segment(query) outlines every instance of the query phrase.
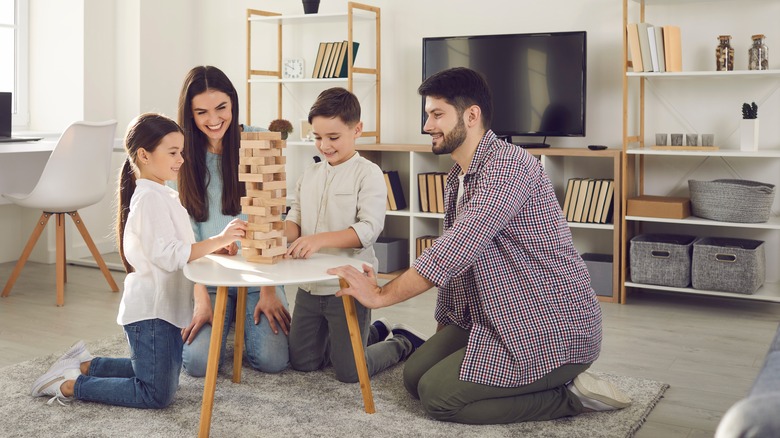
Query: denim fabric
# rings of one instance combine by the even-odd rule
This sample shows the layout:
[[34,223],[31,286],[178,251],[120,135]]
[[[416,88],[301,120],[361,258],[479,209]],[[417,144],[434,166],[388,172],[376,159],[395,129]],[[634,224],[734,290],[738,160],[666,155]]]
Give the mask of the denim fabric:
[[96,357],[92,361],[87,375],[80,375],[75,382],[74,392],[76,399],[135,408],[163,408],[171,404],[178,388],[182,359],[182,348],[181,329],[161,319],[149,319],[125,325],[124,329],[131,353],[131,358],[114,358]]
[[[260,371],[270,373],[277,373],[286,369],[289,363],[289,352],[287,336],[279,329],[278,334],[274,334],[265,315],[261,314],[259,324],[254,324],[254,310],[260,298],[260,291],[256,288],[250,288],[248,292],[245,325],[245,353],[247,362],[254,368]],[[185,344],[183,351],[183,367],[188,374],[195,377],[205,376],[212,328],[211,324],[202,327],[191,344]],[[235,320],[237,297],[237,288],[232,287],[228,289],[228,296],[222,341],[220,353],[220,365],[225,357],[226,343],[230,327]],[[286,309],[289,307],[283,286],[278,286],[275,293]],[[216,288],[209,287],[208,291],[214,308],[216,298]]]
[[[299,288],[296,295],[295,307],[290,332],[290,361],[292,368],[301,371],[314,371],[329,365],[333,365],[337,380],[351,384],[358,381],[358,377],[342,299],[331,295],[313,295]],[[412,346],[408,340],[401,338],[393,338],[368,345],[371,311],[356,301],[355,304],[364,347],[368,373],[371,376],[398,363],[411,352]]]

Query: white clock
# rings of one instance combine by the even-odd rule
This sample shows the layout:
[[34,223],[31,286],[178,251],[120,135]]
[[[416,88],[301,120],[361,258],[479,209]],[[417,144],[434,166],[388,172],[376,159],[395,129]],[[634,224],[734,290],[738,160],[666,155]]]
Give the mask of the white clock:
[[282,67],[282,75],[284,78],[295,79],[299,79],[304,78],[304,60],[300,58],[294,58],[290,59],[284,59]]

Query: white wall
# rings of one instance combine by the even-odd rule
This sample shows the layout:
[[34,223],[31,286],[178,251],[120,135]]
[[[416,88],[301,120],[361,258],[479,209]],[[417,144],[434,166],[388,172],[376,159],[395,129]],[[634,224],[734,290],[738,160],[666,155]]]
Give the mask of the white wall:
[[[121,137],[129,120],[142,111],[160,111],[175,118],[178,95],[184,75],[195,64],[217,65],[233,80],[241,100],[245,102],[246,40],[245,12],[248,7],[290,14],[302,14],[302,6],[299,0],[238,0],[227,2],[216,0],[38,0],[31,2],[30,75],[32,129],[48,131],[60,130],[73,120],[84,117],[113,117],[119,121],[117,135]],[[622,9],[616,0],[565,0],[529,1],[483,0],[477,4],[466,0],[363,0],[382,9],[382,141],[388,143],[428,143],[428,137],[419,134],[419,96],[415,93],[421,79],[421,38],[433,36],[580,30],[588,31],[587,138],[547,139],[556,147],[580,147],[595,143],[617,147],[621,144],[622,94]],[[771,34],[780,11],[780,2],[760,1],[764,11],[745,20],[740,2],[691,2],[678,6],[661,5],[653,9],[655,24],[679,24],[683,29],[684,69],[711,69],[718,34],[732,33],[738,69],[744,68],[749,36],[753,33],[767,33],[771,65],[778,64],[773,47],[780,44],[780,35]],[[665,103],[649,93],[647,137],[657,130],[713,132],[728,145],[735,145],[734,130],[739,112],[737,104],[754,96],[761,101],[762,145],[780,139],[780,124],[769,123],[780,115],[779,93],[767,94],[762,85],[732,90],[723,86],[723,107],[698,103],[700,95],[690,89],[701,84],[694,80],[672,92],[672,103],[681,107],[687,118],[671,117]],[[19,233],[4,234],[0,252],[0,263],[17,259],[31,228],[15,206],[0,206],[0,224]],[[85,218],[96,241],[111,245],[112,192],[106,200]],[[321,0],[320,13],[346,11],[346,0]],[[273,111],[275,102],[256,99],[253,111]],[[318,40],[316,27],[311,27],[307,38]],[[296,102],[303,111],[311,102]],[[262,126],[267,120],[252,121]],[[660,191],[675,189],[661,186]]]

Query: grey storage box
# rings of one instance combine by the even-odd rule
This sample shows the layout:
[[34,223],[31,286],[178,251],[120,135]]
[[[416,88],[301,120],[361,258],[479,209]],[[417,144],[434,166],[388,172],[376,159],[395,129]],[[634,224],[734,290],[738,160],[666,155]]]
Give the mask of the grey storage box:
[[591,278],[591,287],[597,295],[613,297],[612,273],[613,263],[613,258],[611,254],[584,253],[581,257],[585,262]]
[[631,280],[636,283],[678,287],[688,287],[691,282],[691,261],[692,247],[695,237],[688,235],[666,234],[642,234],[630,239],[630,270]]
[[379,237],[374,245],[375,253],[379,263],[376,271],[380,273],[388,273],[403,269],[408,267],[409,256],[408,249],[408,240],[395,238]]
[[754,294],[764,282],[766,268],[764,242],[757,240],[730,238],[712,238],[708,237],[697,240],[693,246],[692,279],[693,288],[697,289],[749,294]]

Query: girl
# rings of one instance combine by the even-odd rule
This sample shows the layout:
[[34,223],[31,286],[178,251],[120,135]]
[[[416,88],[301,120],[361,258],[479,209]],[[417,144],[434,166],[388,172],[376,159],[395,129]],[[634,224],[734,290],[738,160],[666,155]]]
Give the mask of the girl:
[[[192,69],[185,78],[179,100],[179,122],[184,131],[188,159],[182,168],[176,189],[179,191],[182,203],[191,216],[196,241],[219,231],[236,216],[246,219],[241,213],[240,199],[244,194],[244,184],[238,181],[238,160],[240,137],[238,95],[232,83],[220,69],[210,66],[199,66]],[[282,371],[289,365],[288,336],[290,316],[284,288],[268,287],[261,292],[259,288],[248,288],[246,320],[255,322],[246,326],[245,339],[247,362],[254,368],[264,372],[274,373]],[[205,375],[211,333],[212,305],[216,295],[216,288],[209,288],[208,293],[196,294],[195,312],[192,325],[186,334],[183,361],[184,369],[188,374],[199,377]],[[230,326],[235,316],[237,289],[230,287],[221,349],[223,357]],[[233,242],[229,247],[219,249],[220,253],[237,254],[237,246]]]
[[52,396],[49,402],[76,399],[137,408],[164,408],[172,402],[178,386],[183,344],[182,330],[190,324],[192,309],[190,292],[194,286],[184,277],[182,269],[186,263],[208,254],[244,236],[246,225],[244,221],[234,219],[217,236],[195,243],[187,212],[178,200],[178,193],[164,184],[168,180],[175,180],[183,161],[184,138],[181,128],[173,121],[161,115],[146,113],[132,121],[126,134],[125,146],[128,157],[120,173],[118,195],[117,234],[119,252],[127,273],[117,321],[123,327],[130,347],[131,359],[92,357],[81,342],[77,343],[32,385],[32,396]]

